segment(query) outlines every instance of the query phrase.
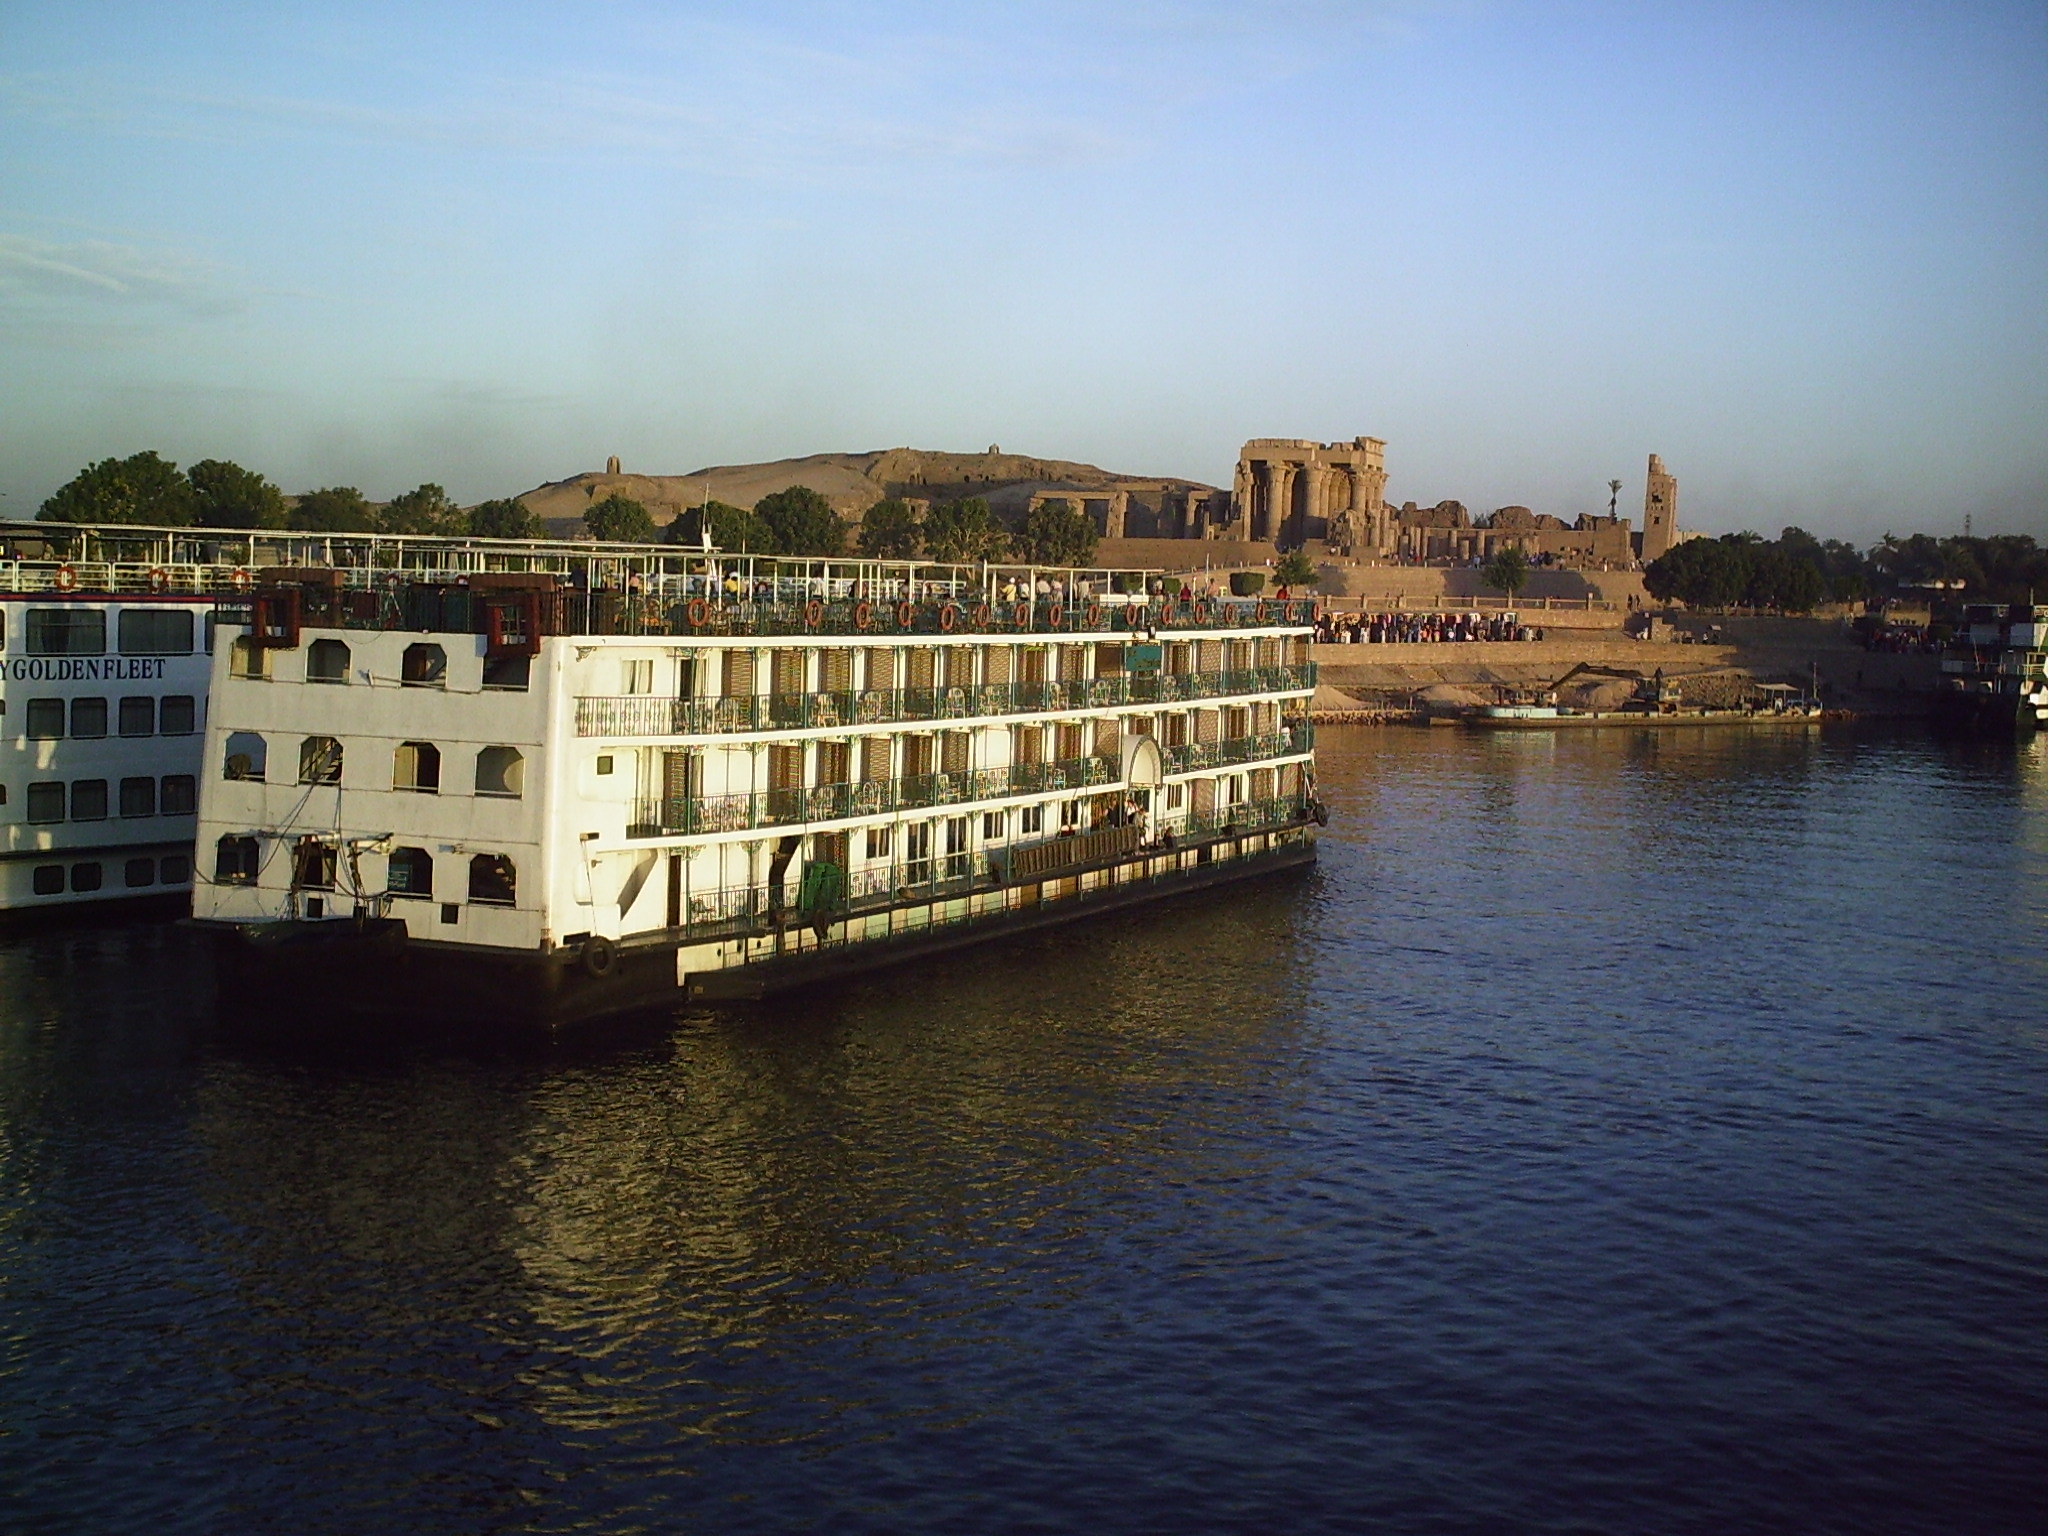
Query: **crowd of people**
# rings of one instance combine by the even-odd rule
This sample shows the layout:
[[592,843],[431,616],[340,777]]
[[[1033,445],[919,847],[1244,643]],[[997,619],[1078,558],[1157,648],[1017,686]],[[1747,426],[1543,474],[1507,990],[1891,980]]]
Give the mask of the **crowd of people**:
[[1534,641],[1543,639],[1543,629],[1519,622],[1515,615],[1423,612],[1372,613],[1360,611],[1326,613],[1316,621],[1315,640],[1323,644],[1397,643],[1431,643],[1485,641]]

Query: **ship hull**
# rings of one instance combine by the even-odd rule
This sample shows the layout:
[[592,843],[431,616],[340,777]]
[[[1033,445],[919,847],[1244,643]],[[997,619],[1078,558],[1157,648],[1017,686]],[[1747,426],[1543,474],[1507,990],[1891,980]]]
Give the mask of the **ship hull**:
[[2012,737],[2030,734],[2040,727],[2039,710],[2019,694],[1948,690],[1934,695],[1931,716],[1934,727],[1945,734],[1963,736]]
[[217,935],[221,1010],[269,1035],[349,1021],[550,1030],[648,1009],[760,999],[1227,884],[1303,871],[1315,862],[1314,829],[1306,824],[1096,868],[1068,870],[1033,883],[896,905],[858,915],[864,937],[852,937],[847,919],[815,926],[797,920],[732,939],[749,954],[744,963],[700,966],[708,948],[697,935],[656,935],[618,945],[597,968],[584,952],[510,950],[408,940],[403,924],[388,920],[202,926]]

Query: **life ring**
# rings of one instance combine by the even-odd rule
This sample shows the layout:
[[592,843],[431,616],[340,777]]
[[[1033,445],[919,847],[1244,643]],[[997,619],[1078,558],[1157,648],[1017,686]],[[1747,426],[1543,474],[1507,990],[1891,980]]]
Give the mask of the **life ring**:
[[941,609],[939,619],[941,630],[948,633],[954,632],[958,627],[961,611],[957,604],[948,602]]
[[1048,626],[1055,629],[1061,627],[1064,617],[1063,607],[1057,602],[1053,602],[1049,605],[1047,614]]
[[814,598],[806,603],[804,611],[804,617],[807,628],[818,629],[822,622],[824,609],[821,601]]
[[870,627],[873,617],[873,604],[868,601],[862,601],[856,605],[854,612],[854,620],[858,629],[865,631]]
[[897,626],[901,629],[907,630],[912,627],[915,616],[915,605],[906,599],[898,605],[896,613]]
[[1100,627],[1102,612],[1101,605],[1097,602],[1090,601],[1086,610],[1086,627],[1092,630]]
[[66,563],[60,565],[55,572],[54,583],[56,590],[67,593],[76,590],[79,584],[78,575],[73,565]]
[[[253,577],[246,568],[238,567],[229,574],[230,585],[238,592],[248,591],[253,584]],[[399,583],[399,579],[395,576],[388,578],[388,584],[395,589]]]
[[701,627],[708,621],[709,605],[704,598],[698,597],[690,600],[686,610],[687,622],[693,627]]
[[1015,607],[1014,616],[1016,627],[1020,629],[1029,629],[1031,621],[1031,606],[1029,602],[1020,601]]
[[1262,625],[1269,621],[1269,606],[1267,600],[1261,598],[1255,606],[1255,621]]
[[163,567],[151,568],[148,578],[149,586],[152,592],[161,593],[167,590],[170,584],[170,575]]
[[616,959],[616,946],[612,941],[601,936],[593,936],[585,941],[579,956],[579,963],[587,975],[594,979],[600,979],[612,972]]
[[992,618],[990,605],[986,602],[981,602],[975,609],[973,615],[973,621],[977,629],[984,630],[989,628]]
[[1207,600],[1195,600],[1190,607],[1191,617],[1196,624],[1206,625],[1209,621],[1209,605]]

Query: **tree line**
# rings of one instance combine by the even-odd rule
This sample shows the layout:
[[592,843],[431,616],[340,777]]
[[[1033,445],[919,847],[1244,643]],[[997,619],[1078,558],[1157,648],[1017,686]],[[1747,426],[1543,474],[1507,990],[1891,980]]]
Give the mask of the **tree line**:
[[[291,498],[261,474],[225,460],[203,459],[184,470],[152,451],[90,464],[41,505],[39,521],[329,533],[375,533],[532,539],[548,537],[544,521],[517,499],[496,499],[464,510],[437,484],[425,483],[378,506],[354,486],[322,487]],[[1034,508],[1015,532],[1004,527],[981,497],[933,505],[921,516],[906,500],[883,500],[866,511],[853,544],[868,557],[970,562],[1011,558],[1047,565],[1084,565],[1092,559],[1098,538],[1091,519],[1071,501],[1053,500]],[[643,502],[615,493],[591,504],[582,517],[587,531],[599,540],[699,547],[706,541],[727,552],[833,557],[847,553],[847,529],[826,497],[809,487],[793,486],[761,498],[750,510],[714,500],[659,527]]]
[[2048,553],[2029,535],[1939,538],[1921,533],[1901,539],[1889,533],[1867,551],[1841,540],[1821,540],[1797,527],[1786,527],[1774,542],[1752,531],[1690,540],[1669,550],[1644,569],[1645,589],[1661,602],[1675,598],[1694,608],[1752,607],[1804,614],[1824,601],[1856,602],[1940,583],[1966,600],[2012,603],[2048,596]]

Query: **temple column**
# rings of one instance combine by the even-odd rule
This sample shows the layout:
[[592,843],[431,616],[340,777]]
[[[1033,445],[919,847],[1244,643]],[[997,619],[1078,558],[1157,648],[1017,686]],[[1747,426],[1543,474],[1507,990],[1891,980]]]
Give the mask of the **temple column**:
[[1130,494],[1126,491],[1114,491],[1108,501],[1106,538],[1121,539],[1125,537]]

